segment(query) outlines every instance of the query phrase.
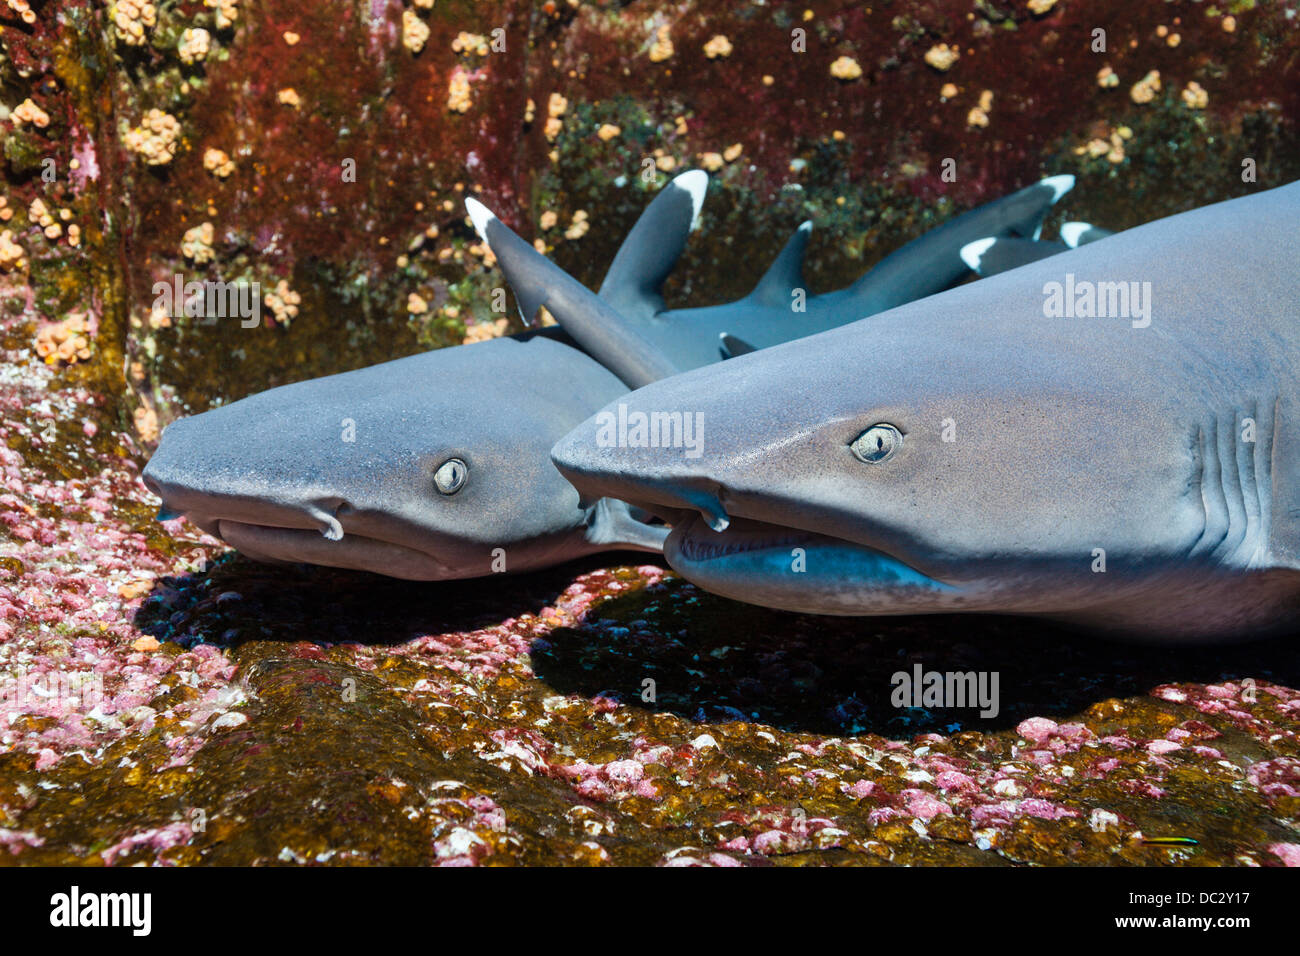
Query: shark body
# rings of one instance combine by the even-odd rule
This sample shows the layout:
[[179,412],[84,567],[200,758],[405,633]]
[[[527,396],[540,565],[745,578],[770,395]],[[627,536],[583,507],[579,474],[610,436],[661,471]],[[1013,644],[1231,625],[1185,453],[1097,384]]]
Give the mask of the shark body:
[[[554,462],[584,495],[614,495],[673,524],[665,558],[686,578],[711,591],[746,602],[804,612],[844,615],[987,612],[1040,616],[1150,640],[1202,641],[1256,637],[1295,627],[1300,617],[1300,269],[1295,254],[1299,183],[1170,217],[852,324],[652,384],[621,398],[556,444]],[[601,432],[616,408],[623,419],[669,411],[696,416],[702,451],[610,440]],[[1145,294],[1146,318],[1118,306]],[[1058,309],[1063,289],[1072,290],[1068,309]]]

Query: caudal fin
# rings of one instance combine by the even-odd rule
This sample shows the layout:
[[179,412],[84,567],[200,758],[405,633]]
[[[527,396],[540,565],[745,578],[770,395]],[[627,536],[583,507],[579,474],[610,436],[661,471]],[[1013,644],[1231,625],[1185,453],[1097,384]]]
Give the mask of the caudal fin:
[[1067,251],[1069,247],[1057,241],[1027,239],[1018,237],[987,237],[967,244],[961,249],[960,256],[971,270],[981,277],[987,277]]
[[960,251],[970,243],[992,237],[1039,238],[1044,219],[1053,205],[1074,186],[1073,175],[1064,174],[1047,178],[1030,186],[961,214],[909,242],[884,258],[844,293],[847,307],[859,318],[943,291],[960,281],[969,273]]
[[1074,248],[1114,235],[1114,231],[1095,226],[1085,222],[1067,222],[1060,228],[1060,236],[1065,245]]

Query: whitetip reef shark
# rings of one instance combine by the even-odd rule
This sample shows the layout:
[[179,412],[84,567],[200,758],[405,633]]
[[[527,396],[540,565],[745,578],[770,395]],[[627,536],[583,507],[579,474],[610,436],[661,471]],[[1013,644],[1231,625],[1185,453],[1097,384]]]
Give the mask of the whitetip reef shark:
[[[428,352],[371,367],[275,388],[170,424],[143,474],[143,483],[163,500],[160,518],[182,516],[256,560],[342,567],[416,580],[444,580],[537,569],[606,549],[660,550],[667,531],[613,499],[585,503],[549,462],[552,444],[594,411],[638,384],[675,373],[682,362],[719,362],[719,328],[763,344],[815,332],[833,319],[820,304],[815,324],[788,308],[728,305],[683,311],[655,341],[673,349],[660,353],[624,321],[619,310],[649,309],[684,247],[708,187],[706,174],[692,170],[665,186],[642,214],[617,254],[597,298],[471,200],[467,206],[510,276],[541,280],[561,276],[585,297],[576,330],[566,328],[572,311],[558,298],[557,319],[565,326]],[[1048,210],[1074,180],[1058,176],[963,215],[889,256],[885,276],[870,272],[851,289],[822,298],[840,303],[839,322],[850,321],[884,304],[948,287],[962,272],[959,250],[972,236],[1037,233]],[[759,303],[796,278],[808,232],[804,227],[749,298]],[[602,340],[602,321],[616,334]]]
[[[584,496],[616,496],[673,524],[664,555],[676,572],[703,588],[747,603],[838,616],[981,612],[1039,616],[1143,640],[1192,642],[1260,637],[1295,628],[1300,617],[1300,260],[1295,256],[1300,183],[1168,217],[845,326],[651,384],[613,402],[557,444],[552,459]],[[614,441],[612,424],[668,413],[696,416],[706,438],[693,456],[668,442]],[[1148,312],[1143,320],[1123,307],[1146,288]],[[1061,289],[1073,290],[1069,309],[1058,310]]]

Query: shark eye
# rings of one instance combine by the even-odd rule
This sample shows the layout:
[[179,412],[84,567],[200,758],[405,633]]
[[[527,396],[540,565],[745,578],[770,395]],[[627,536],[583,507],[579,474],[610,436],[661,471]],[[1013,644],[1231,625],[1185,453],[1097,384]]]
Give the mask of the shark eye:
[[439,466],[434,476],[434,483],[440,493],[444,495],[452,495],[458,492],[465,484],[468,473],[468,467],[463,461],[457,458],[450,458]]
[[868,463],[880,463],[891,457],[902,444],[903,436],[895,426],[885,423],[880,423],[870,427],[850,444],[850,449],[859,460]]

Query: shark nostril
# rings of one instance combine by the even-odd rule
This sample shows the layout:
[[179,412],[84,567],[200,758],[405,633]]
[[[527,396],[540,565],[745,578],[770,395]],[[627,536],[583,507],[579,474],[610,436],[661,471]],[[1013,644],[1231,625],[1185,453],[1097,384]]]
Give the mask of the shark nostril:
[[331,541],[343,540],[344,532],[336,514],[330,512],[318,505],[313,504],[307,506],[305,510],[309,516],[320,523],[320,529],[322,536]]
[[730,519],[721,501],[721,488],[716,495],[700,490],[689,489],[681,492],[681,499],[700,512],[705,521],[713,531],[720,533],[726,530],[730,524]]

